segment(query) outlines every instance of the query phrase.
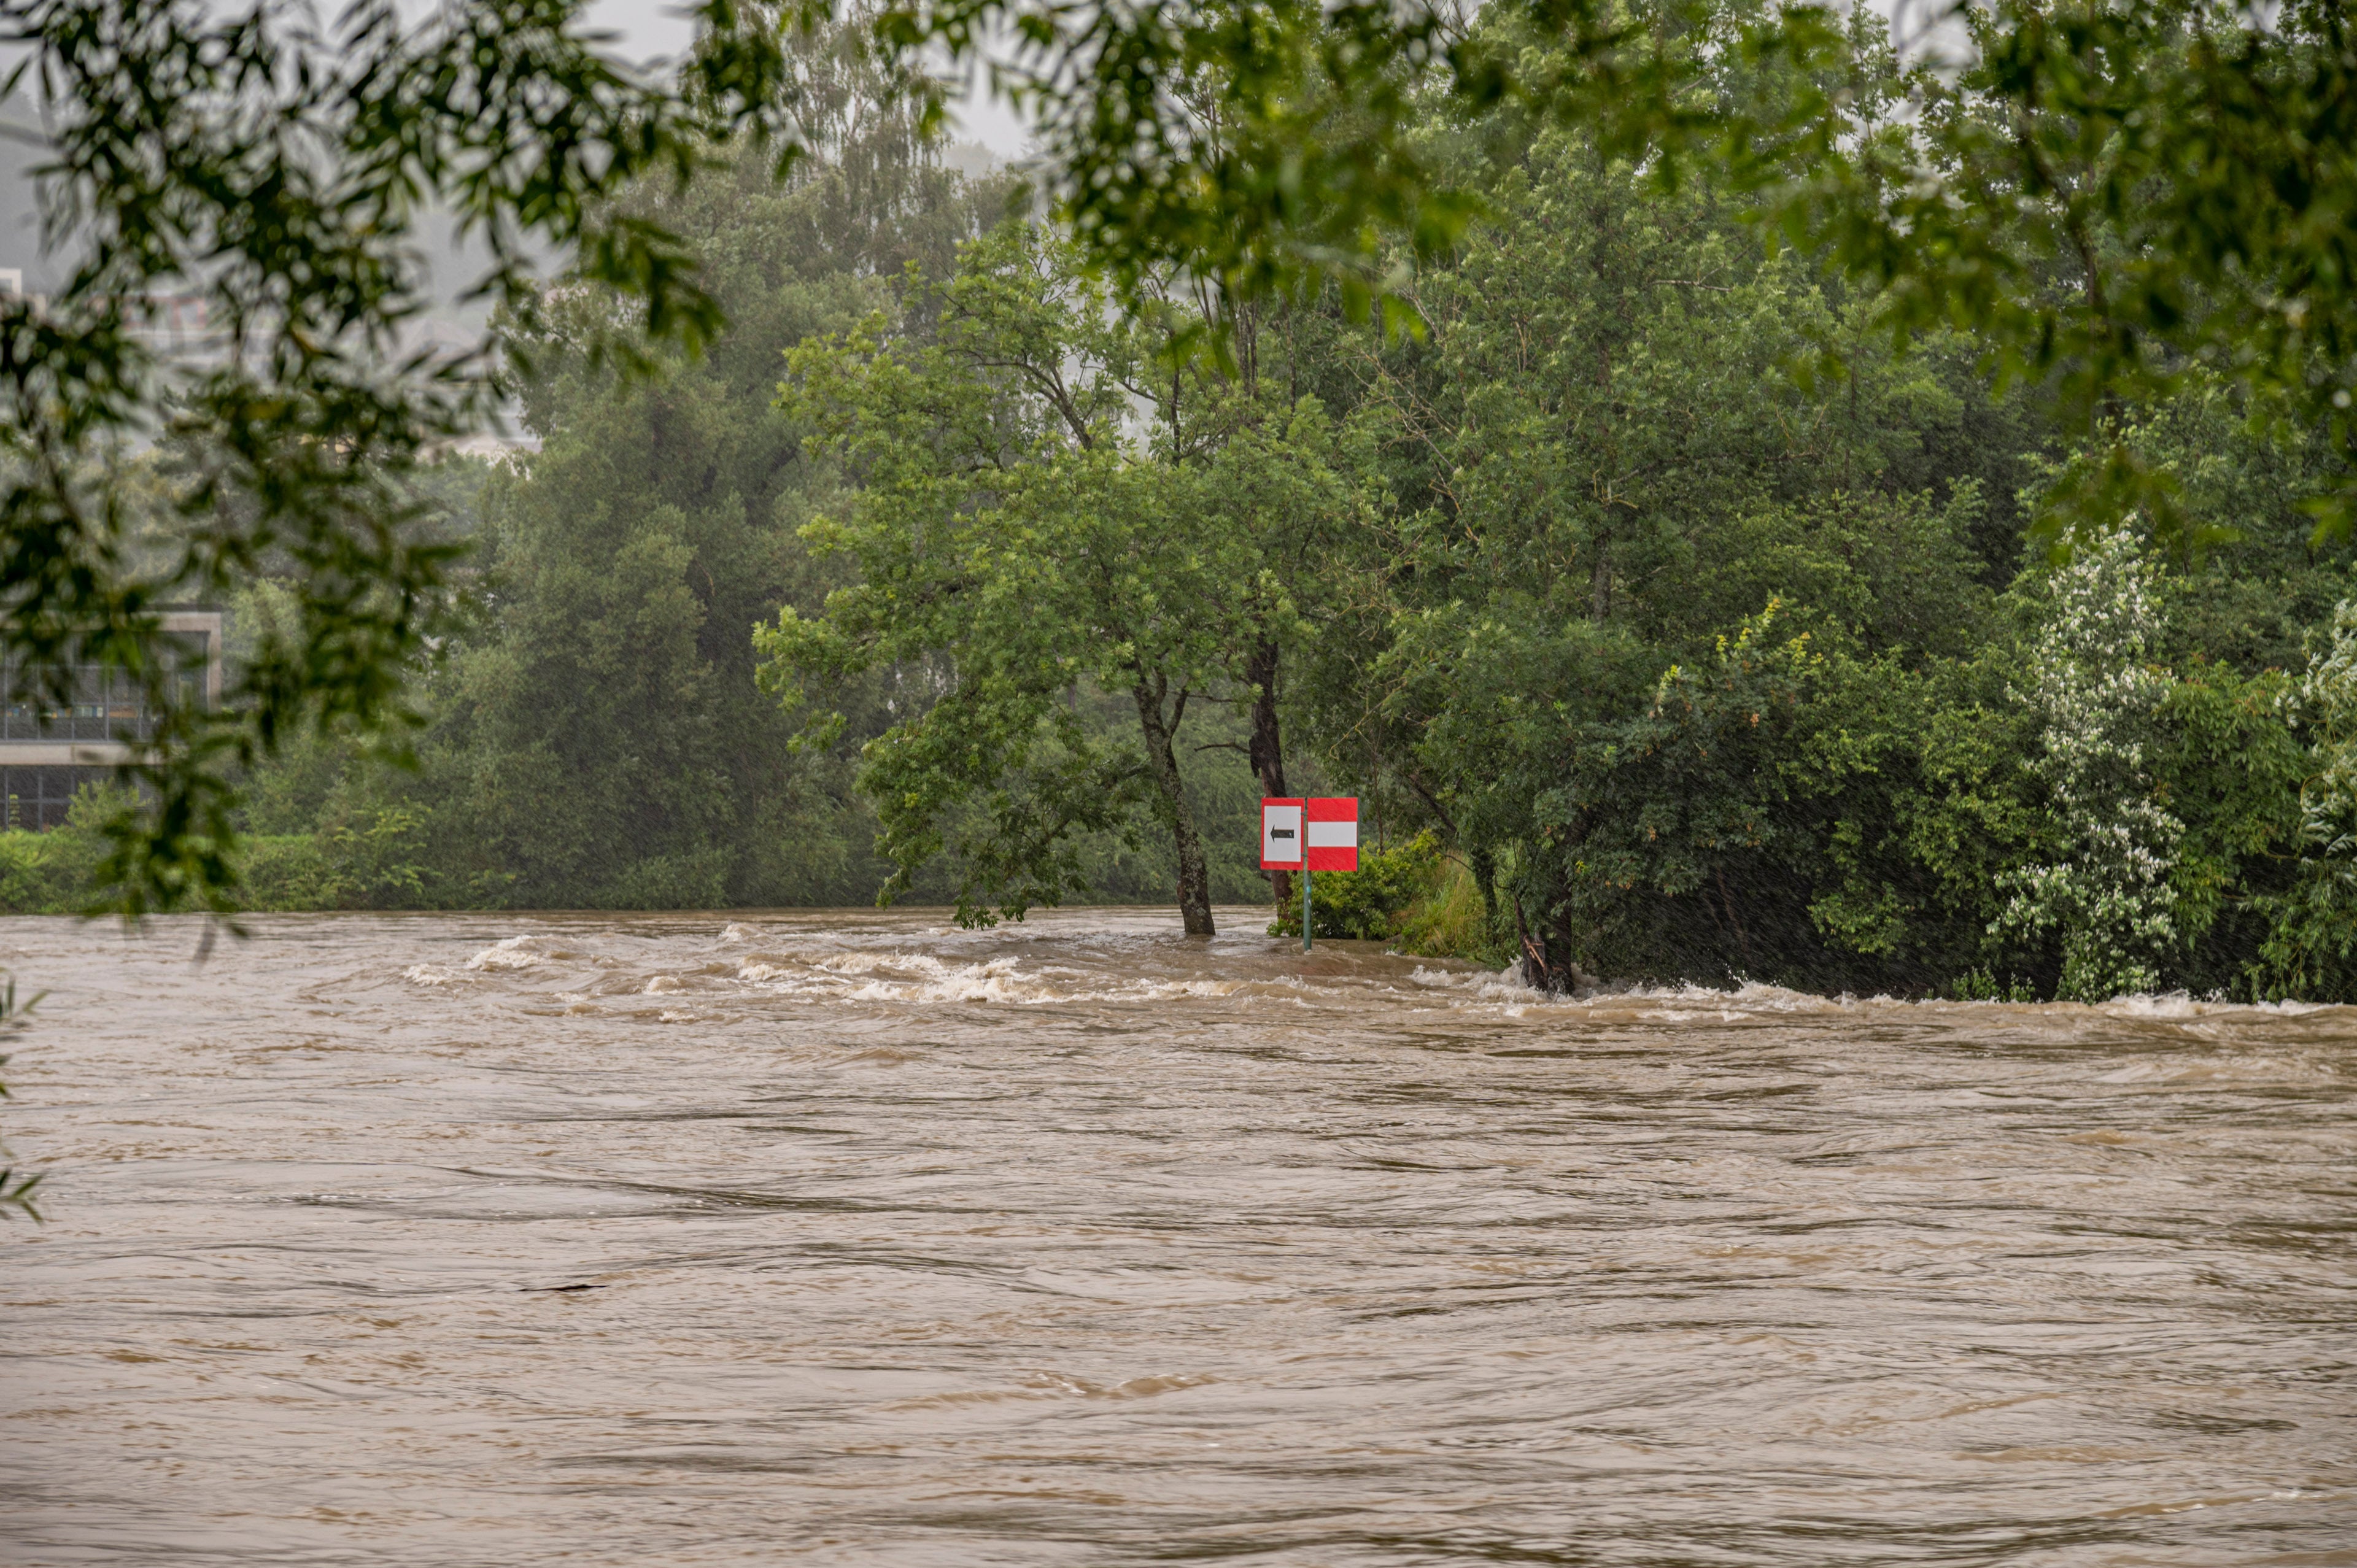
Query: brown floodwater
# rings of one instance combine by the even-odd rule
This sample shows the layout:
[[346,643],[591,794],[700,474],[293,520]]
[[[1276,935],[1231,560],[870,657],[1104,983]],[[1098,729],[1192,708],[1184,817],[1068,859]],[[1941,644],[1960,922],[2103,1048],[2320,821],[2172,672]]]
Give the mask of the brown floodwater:
[[1307,959],[1234,909],[1213,941],[1184,940],[1167,912],[1092,910],[963,934],[931,915],[270,917],[194,967],[198,927],[0,921],[0,961],[48,997],[16,1052],[0,1133],[48,1176],[46,1227],[0,1226],[0,1560],[12,1564],[1121,1564],[1205,1560],[1292,1565],[2357,1564],[2357,1011],[2146,1002],[2092,1008],[1821,1001],[1761,988],[1539,999],[1479,970],[1331,943]]

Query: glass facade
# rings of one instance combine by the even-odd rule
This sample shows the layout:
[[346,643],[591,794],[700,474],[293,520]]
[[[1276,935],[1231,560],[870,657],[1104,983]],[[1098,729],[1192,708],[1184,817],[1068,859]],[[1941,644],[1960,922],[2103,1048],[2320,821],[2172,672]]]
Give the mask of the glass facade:
[[0,805],[5,805],[5,825],[7,830],[46,831],[63,824],[75,792],[86,785],[102,785],[113,778],[112,768],[55,766],[22,767],[0,766]]
[[[0,708],[0,742],[129,742],[148,738],[153,729],[152,718],[135,682],[123,672],[94,665],[77,666],[68,702],[60,704],[53,693],[16,691],[16,670],[13,663],[1,668],[5,679],[0,691],[14,693]],[[183,699],[197,699],[201,677],[190,672],[178,677],[184,686]]]
[[[98,664],[77,664],[64,691],[50,690],[39,673],[10,659],[0,662],[0,828],[43,832],[61,824],[75,793],[86,785],[105,783],[116,775],[107,764],[122,753],[75,754],[61,747],[135,746],[154,736],[157,720],[137,682],[121,671]],[[193,708],[206,705],[217,677],[221,618],[216,612],[167,612],[165,637],[186,649],[188,667],[172,675],[172,704]]]

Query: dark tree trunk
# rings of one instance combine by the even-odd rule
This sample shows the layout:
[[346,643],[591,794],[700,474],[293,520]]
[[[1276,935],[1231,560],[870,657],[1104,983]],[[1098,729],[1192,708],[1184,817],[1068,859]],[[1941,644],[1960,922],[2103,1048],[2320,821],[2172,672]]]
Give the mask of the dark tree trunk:
[[1148,761],[1161,799],[1163,817],[1172,832],[1178,860],[1178,900],[1185,931],[1189,935],[1214,935],[1206,856],[1183,787],[1176,756],[1175,736],[1185,708],[1186,693],[1181,692],[1176,709],[1166,716],[1163,705],[1168,695],[1168,677],[1157,675],[1150,682],[1141,679],[1133,688]]
[[[1279,646],[1271,639],[1255,648],[1246,663],[1246,679],[1254,688],[1248,753],[1250,763],[1266,798],[1290,798],[1285,777],[1276,695],[1279,659]],[[1274,899],[1280,910],[1289,908],[1292,894],[1289,873],[1280,870],[1269,872]]]
[[1545,942],[1534,933],[1526,919],[1519,891],[1510,895],[1523,958],[1523,980],[1533,988],[1556,993],[1571,989],[1570,969],[1567,964],[1558,965],[1551,961]]
[[[1519,888],[1510,886],[1508,901],[1523,958],[1523,971],[1525,982],[1539,989],[1559,993],[1575,991],[1580,983],[1576,934],[1551,918],[1544,904],[1556,902],[1563,889],[1559,886],[1542,905],[1541,924],[1535,930],[1527,917]],[[1594,824],[1591,817],[1585,811],[1577,815],[1556,843],[1558,851],[1577,851]]]
[[1755,978],[1752,972],[1753,961],[1745,928],[1732,898],[1723,867],[1714,868],[1721,903],[1737,938],[1745,968],[1743,977],[1747,981]]

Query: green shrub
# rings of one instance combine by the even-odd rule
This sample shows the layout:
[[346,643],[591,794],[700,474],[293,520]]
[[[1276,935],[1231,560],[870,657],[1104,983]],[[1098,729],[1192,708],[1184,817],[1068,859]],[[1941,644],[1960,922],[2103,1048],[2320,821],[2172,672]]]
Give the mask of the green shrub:
[[[97,871],[110,847],[102,825],[119,802],[109,791],[93,787],[79,794],[64,824],[47,832],[18,830],[0,832],[0,914],[80,914],[97,905],[102,893]],[[331,865],[317,834],[248,835],[239,840],[238,858],[244,907],[258,912],[332,908],[354,901],[352,886],[365,879],[351,868]]]
[[0,911],[22,914],[78,914],[94,903],[101,890],[96,880],[97,868],[111,848],[102,826],[121,804],[119,791],[88,785],[78,792],[64,823],[46,832],[16,829],[0,833]]
[[59,846],[50,842],[58,836],[16,829],[0,833],[0,910],[12,914],[40,914],[67,912],[74,908],[63,857],[56,852]]
[[[1429,906],[1443,890],[1445,865],[1437,837],[1428,831],[1394,848],[1361,853],[1358,872],[1312,874],[1314,935],[1327,939],[1389,940],[1405,933],[1419,909]],[[1301,916],[1297,895],[1269,929],[1271,935],[1300,935]]]
[[1498,942],[1491,922],[1491,909],[1474,875],[1459,859],[1444,859],[1435,891],[1408,908],[1392,944],[1400,951],[1428,956],[1469,959],[1502,965],[1510,955]]
[[307,910],[335,907],[333,878],[316,836],[309,834],[256,834],[241,839],[239,848],[242,897],[247,908],[263,912]]

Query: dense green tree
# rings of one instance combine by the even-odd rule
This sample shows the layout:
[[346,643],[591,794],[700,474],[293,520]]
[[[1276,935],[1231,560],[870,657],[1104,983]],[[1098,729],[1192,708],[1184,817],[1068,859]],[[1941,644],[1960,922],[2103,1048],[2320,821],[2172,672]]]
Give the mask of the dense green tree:
[[[1351,507],[1351,492],[1330,466],[1331,435],[1315,403],[1272,407],[1173,353],[1171,333],[1121,317],[1068,246],[1031,225],[1011,223],[967,250],[955,277],[937,289],[911,288],[899,314],[797,349],[783,402],[839,445],[860,488],[844,512],[804,529],[814,550],[850,561],[854,574],[815,618],[789,610],[759,636],[770,682],[795,706],[846,678],[892,671],[896,723],[862,748],[861,787],[876,802],[898,893],[944,851],[957,867],[961,915],[1014,914],[1082,889],[1079,844],[1087,833],[1129,832],[1141,809],[1169,835],[1184,924],[1195,935],[1212,931],[1211,868],[1182,764],[1189,709],[1236,699],[1238,683],[1282,630],[1288,542]],[[1092,691],[1125,699],[1135,717],[1125,735],[1089,722]],[[831,743],[843,718],[821,709],[811,738]]]
[[[1383,431],[1397,507],[1349,559],[1335,622],[1319,640],[1304,722],[1337,767],[1401,817],[1442,826],[1487,891],[1493,880],[1534,964],[1722,973],[1765,964],[1755,930],[1787,944],[1785,972],[1829,973],[1806,912],[1822,832],[1786,821],[1771,847],[1766,825],[1803,807],[1756,799],[1743,778],[1778,726],[1714,753],[1715,790],[1632,759],[1668,754],[1633,731],[1701,721],[1664,670],[1694,668],[1773,599],[1781,639],[1808,633],[1824,652],[1906,671],[1976,648],[1990,615],[1986,577],[2010,575],[2018,531],[1986,532],[1986,456],[1940,463],[1985,391],[1933,356],[1895,356],[1864,329],[1864,311],[1791,253],[1764,250],[1737,203],[1698,180],[1665,199],[1644,171],[1577,132],[1476,124],[1442,133],[1489,168],[1489,216],[1413,286],[1427,340],[1361,356],[1360,420]],[[1658,790],[1673,811],[1759,823],[1759,834],[1704,823],[1670,833],[1634,802]],[[1827,343],[1846,349],[1839,381],[1808,373]],[[1839,815],[1828,790],[1814,789],[1809,812]],[[1605,929],[1650,933],[1596,946]]]
[[[2141,895],[2156,925],[2152,983],[2266,992],[2283,971],[2258,952],[2293,845],[2300,745],[2269,693],[2347,585],[2345,551],[2317,552],[2307,505],[2339,480],[2330,432],[2301,427],[2222,377],[2183,376],[2121,410],[2091,446],[2047,382],[2018,379],[1997,394],[1984,374],[1999,339],[1933,323],[1894,353],[1888,301],[1769,245],[1746,219],[1752,182],[1691,167],[1674,188],[1601,136],[1514,108],[1430,128],[1433,164],[1479,186],[1486,214],[1404,286],[1430,333],[1423,343],[1334,347],[1361,417],[1382,420],[1395,510],[1344,562],[1296,729],[1398,821],[1439,826],[1493,905],[1493,932],[1539,976],[1751,976],[1820,988],[2093,993],[2119,977],[2065,980],[2072,955],[2110,937],[2093,894],[2042,924],[2007,919],[2008,887],[2047,865],[2055,886],[2095,877],[2097,840],[2067,829],[2071,725],[2053,722],[2033,695],[2055,671],[2049,576],[2025,535],[2126,443],[2143,492],[2169,499],[2168,604],[2148,648],[2107,653],[2149,689],[2130,788],[2107,804],[2181,827]],[[1790,90],[1787,66],[1728,51],[1709,80],[1717,102],[1759,104]],[[1852,33],[1853,58],[1871,66],[1870,29]]]
[[328,807],[345,831],[367,833],[389,809],[412,812],[419,860],[443,897],[555,906],[686,907],[860,901],[879,876],[865,846],[871,830],[837,766],[789,754],[790,725],[755,687],[748,630],[790,602],[814,607],[826,584],[794,532],[839,481],[769,398],[790,344],[859,319],[904,266],[945,273],[957,240],[974,234],[1004,194],[944,166],[939,143],[845,35],[804,45],[804,125],[825,148],[778,183],[758,147],[685,186],[660,177],[622,199],[628,212],[678,237],[728,323],[698,354],[667,357],[638,376],[619,376],[599,346],[630,321],[627,297],[583,283],[546,305],[522,337],[530,349],[517,391],[538,448],[496,467],[476,502],[484,521],[472,560],[479,610],[442,648],[415,777],[356,776]]
[[[417,229],[428,200],[446,204],[490,258],[476,288],[528,319],[539,307],[534,247],[567,248],[584,276],[630,292],[655,337],[708,338],[720,315],[672,237],[609,199],[654,169],[688,175],[714,133],[755,134],[792,148],[791,74],[778,30],[718,0],[702,13],[713,45],[679,84],[643,81],[598,52],[564,0],[451,5],[413,27],[390,0],[355,5],[323,29],[308,6],[263,5],[230,16],[190,0],[6,0],[0,36],[29,50],[5,85],[36,82],[48,106],[50,156],[38,170],[46,241],[72,259],[47,299],[0,299],[0,634],[29,682],[83,660],[120,670],[145,686],[160,731],[129,768],[145,787],[117,822],[111,875],[124,908],[232,905],[235,775],[289,733],[311,725],[374,727],[404,716],[409,662],[425,649],[452,552],[416,531],[403,483],[443,442],[480,429],[495,404],[492,359],[404,350],[402,331],[431,298]],[[295,586],[291,620],[248,658],[228,703],[210,710],[178,694],[182,653],[160,630],[159,604],[224,596],[273,563]],[[129,543],[138,515],[115,480],[124,446],[168,429],[198,460],[173,495],[181,546],[160,573]],[[149,329],[164,295],[193,296],[217,341],[178,354]]]

